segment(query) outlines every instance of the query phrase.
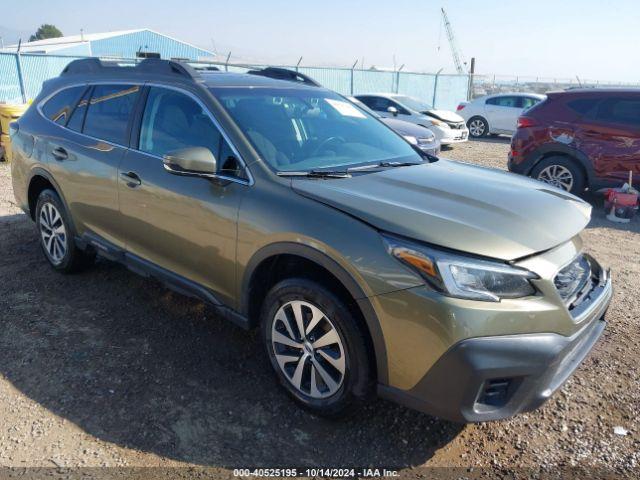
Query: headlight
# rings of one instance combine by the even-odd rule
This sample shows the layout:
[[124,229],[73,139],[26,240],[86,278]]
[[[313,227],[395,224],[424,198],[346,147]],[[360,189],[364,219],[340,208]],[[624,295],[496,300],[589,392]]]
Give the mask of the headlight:
[[439,292],[452,297],[497,302],[504,298],[518,298],[533,295],[537,292],[529,280],[539,278],[532,272],[503,263],[485,260],[438,250],[422,245],[387,235],[383,235],[386,244],[390,254],[416,272],[432,287]]
[[419,146],[422,145],[427,145],[433,143],[435,140],[435,136],[432,136],[428,137],[423,137],[417,138],[417,143]]
[[409,135],[403,135],[403,138],[413,145],[418,145],[418,140],[416,137]]
[[433,123],[431,124],[438,126],[442,128],[450,128],[450,126],[446,123],[442,121],[432,118],[428,119]]

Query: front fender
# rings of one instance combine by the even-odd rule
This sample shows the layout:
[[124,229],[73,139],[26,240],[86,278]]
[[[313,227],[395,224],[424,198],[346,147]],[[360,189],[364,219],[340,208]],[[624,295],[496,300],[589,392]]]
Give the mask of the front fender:
[[305,244],[292,242],[278,242],[263,247],[254,254],[245,268],[241,284],[241,314],[248,316],[250,299],[249,287],[254,273],[262,262],[272,257],[284,254],[297,256],[313,262],[327,270],[340,281],[357,303],[364,317],[373,344],[379,381],[383,383],[387,382],[388,375],[387,356],[383,333],[376,313],[367,295],[352,275],[348,272],[335,260],[325,253]]

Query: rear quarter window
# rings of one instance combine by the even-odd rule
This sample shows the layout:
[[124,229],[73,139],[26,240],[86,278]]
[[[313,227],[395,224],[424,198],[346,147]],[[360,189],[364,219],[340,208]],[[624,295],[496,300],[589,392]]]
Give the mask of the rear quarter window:
[[537,98],[531,97],[521,97],[521,106],[524,110],[528,110],[529,109],[540,102],[542,100]]
[[85,86],[78,86],[65,89],[57,93],[44,103],[42,107],[42,113],[52,121],[61,125],[65,125],[76,103],[86,88]]
[[602,100],[598,106],[596,117],[597,120],[608,123],[614,123],[638,127],[640,126],[640,98],[607,98]]
[[85,92],[75,108],[68,121],[66,126],[70,129],[81,133],[87,106],[89,101],[89,97],[91,92],[91,88],[87,88],[86,92]]

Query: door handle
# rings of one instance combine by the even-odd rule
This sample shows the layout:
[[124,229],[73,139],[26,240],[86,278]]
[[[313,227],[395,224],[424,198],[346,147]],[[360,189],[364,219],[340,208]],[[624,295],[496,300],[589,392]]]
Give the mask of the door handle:
[[59,161],[62,161],[67,159],[68,158],[68,154],[66,150],[61,147],[57,147],[52,150],[52,154],[55,159]]
[[128,187],[133,188],[137,187],[137,186],[141,185],[141,181],[140,177],[134,172],[130,171],[128,172],[122,172],[120,173],[120,177],[125,181]]

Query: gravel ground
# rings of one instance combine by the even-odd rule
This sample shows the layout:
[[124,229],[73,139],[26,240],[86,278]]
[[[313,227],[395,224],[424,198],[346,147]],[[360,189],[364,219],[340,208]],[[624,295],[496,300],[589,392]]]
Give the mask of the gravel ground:
[[[376,401],[348,420],[333,422],[316,418],[296,408],[275,385],[255,334],[248,334],[221,320],[199,302],[179,296],[110,262],[101,261],[89,272],[65,277],[51,271],[41,254],[33,224],[13,204],[9,167],[0,163],[0,242],[5,252],[0,258],[0,413],[0,466],[25,467],[206,467],[210,473],[229,476],[235,466],[396,466],[407,476],[425,476],[424,467],[459,467],[463,470],[436,470],[456,476],[495,473],[507,470],[572,467],[633,476],[640,463],[640,386],[638,313],[640,308],[640,218],[623,227],[606,222],[597,198],[590,198],[595,207],[593,219],[583,235],[589,250],[614,270],[615,294],[608,316],[609,325],[594,351],[564,387],[541,409],[506,421],[464,426],[446,422],[382,401]],[[504,169],[509,142],[504,138],[470,142],[443,152],[444,156]],[[177,476],[191,476],[194,471],[185,468],[172,471]],[[613,434],[617,425],[627,430],[626,436]]]

